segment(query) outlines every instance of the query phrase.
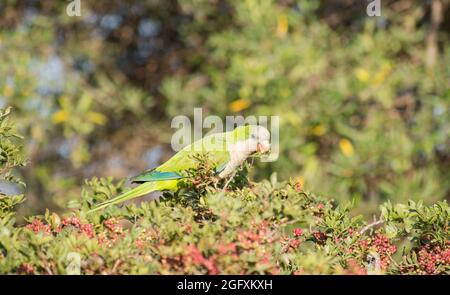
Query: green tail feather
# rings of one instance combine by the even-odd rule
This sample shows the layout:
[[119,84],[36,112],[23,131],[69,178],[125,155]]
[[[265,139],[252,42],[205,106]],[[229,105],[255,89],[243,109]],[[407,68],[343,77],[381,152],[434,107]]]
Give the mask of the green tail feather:
[[133,189],[122,194],[116,197],[99,204],[93,209],[92,209],[86,213],[89,213],[94,212],[100,210],[109,206],[113,205],[132,199],[136,198],[161,189],[159,186],[160,183],[156,182],[147,182],[138,186]]

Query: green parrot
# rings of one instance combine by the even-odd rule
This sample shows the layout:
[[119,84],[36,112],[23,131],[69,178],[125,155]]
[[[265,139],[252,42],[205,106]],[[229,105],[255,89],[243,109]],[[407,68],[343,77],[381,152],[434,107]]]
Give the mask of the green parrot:
[[192,156],[196,154],[203,154],[207,153],[209,157],[216,165],[216,169],[219,178],[233,177],[235,172],[243,163],[248,157],[254,154],[261,154],[269,152],[270,148],[270,133],[265,127],[256,125],[247,125],[238,127],[233,130],[228,132],[209,135],[185,147],[160,166],[135,177],[132,179],[132,183],[139,183],[140,185],[116,197],[99,204],[89,212],[97,211],[106,207],[145,195],[155,191],[177,190],[179,182],[186,177],[186,171],[196,167],[196,161]]

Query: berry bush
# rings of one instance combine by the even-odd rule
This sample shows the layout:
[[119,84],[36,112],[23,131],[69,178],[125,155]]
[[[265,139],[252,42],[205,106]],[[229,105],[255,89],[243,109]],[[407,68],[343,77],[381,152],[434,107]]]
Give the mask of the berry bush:
[[[189,185],[177,194],[166,194],[158,201],[143,202],[139,206],[129,204],[121,208],[111,207],[102,212],[88,215],[84,212],[94,203],[113,196],[121,190],[121,186],[115,184],[109,179],[94,179],[86,183],[81,201],[72,202],[73,211],[62,216],[47,211],[45,215],[29,217],[27,226],[15,226],[11,214],[1,219],[0,273],[37,274],[67,274],[70,253],[77,253],[81,259],[81,273],[86,274],[332,274],[441,274],[450,273],[449,208],[445,201],[429,206],[414,202],[394,206],[388,203],[382,206],[379,220],[367,224],[360,216],[352,216],[351,205],[337,205],[331,200],[300,190],[297,183],[278,183],[274,176],[271,181],[249,183],[247,187],[239,188],[235,187],[226,192],[208,185],[200,195],[194,185]],[[180,202],[181,198],[189,199],[191,204]]]
[[[15,208],[25,199],[22,195],[0,194],[0,274],[65,274],[70,273],[93,274],[446,274],[450,273],[449,206],[445,201],[428,206],[419,201],[393,205],[389,202],[381,205],[379,215],[373,222],[366,222],[362,216],[354,216],[351,203],[339,204],[330,198],[318,196],[304,190],[298,181],[279,182],[275,174],[268,180],[253,182],[246,177],[250,166],[245,165],[226,189],[214,176],[212,164],[207,155],[196,157],[198,165],[176,193],[164,193],[158,200],[108,207],[103,211],[87,214],[88,209],[124,191],[123,181],[116,182],[111,178],[94,178],[86,182],[79,197],[69,202],[68,212],[61,215],[47,210],[44,215],[26,217],[26,225],[17,225]],[[4,179],[21,183],[10,170],[24,164],[20,146],[8,120],[9,110],[0,114],[0,136],[1,174]]]

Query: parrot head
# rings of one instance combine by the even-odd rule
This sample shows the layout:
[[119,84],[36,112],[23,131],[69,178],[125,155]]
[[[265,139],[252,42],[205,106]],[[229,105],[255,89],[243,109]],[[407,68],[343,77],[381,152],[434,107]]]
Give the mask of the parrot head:
[[250,133],[248,141],[249,141],[250,152],[265,153],[269,152],[270,150],[270,133],[265,127],[259,126],[250,126]]
[[234,135],[237,137],[236,148],[237,149],[247,154],[251,154],[258,153],[262,154],[266,153],[270,151],[270,133],[265,127],[257,125],[249,125],[245,126],[241,126],[234,129]]

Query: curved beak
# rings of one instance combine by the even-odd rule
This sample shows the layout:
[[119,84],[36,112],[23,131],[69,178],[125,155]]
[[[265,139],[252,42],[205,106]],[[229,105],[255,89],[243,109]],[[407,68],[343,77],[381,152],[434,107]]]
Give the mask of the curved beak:
[[266,153],[270,151],[270,144],[265,142],[263,143],[258,143],[257,145],[257,149],[256,149],[258,153]]

